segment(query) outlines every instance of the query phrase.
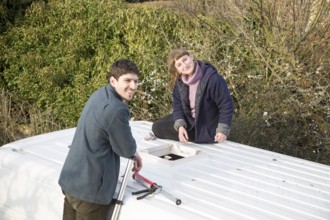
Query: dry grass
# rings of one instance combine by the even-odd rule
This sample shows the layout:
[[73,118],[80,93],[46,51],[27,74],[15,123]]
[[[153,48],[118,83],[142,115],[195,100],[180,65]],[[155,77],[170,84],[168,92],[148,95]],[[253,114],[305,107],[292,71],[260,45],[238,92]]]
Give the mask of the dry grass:
[[61,129],[61,127],[55,122],[53,114],[45,112],[41,112],[36,108],[26,103],[14,104],[16,103],[13,98],[9,93],[4,90],[2,90],[0,94],[1,105],[0,106],[0,147],[4,144],[24,138],[52,131]]
[[145,1],[147,2],[143,2],[131,3],[130,5],[131,7],[140,8],[138,7],[143,8],[160,8],[164,7],[167,8],[165,7],[171,8],[175,6],[175,5],[174,1]]
[[218,45],[213,40],[211,45],[194,45],[194,50],[205,59],[216,65],[225,76],[235,99],[236,111],[235,118],[230,138],[234,141],[330,165],[330,111],[329,107],[330,93],[330,58],[329,35],[330,19],[329,14],[330,4],[329,0],[277,1],[267,0],[263,1],[243,0],[176,0],[177,8],[193,18],[210,27],[210,32],[207,33],[208,38],[218,39]]

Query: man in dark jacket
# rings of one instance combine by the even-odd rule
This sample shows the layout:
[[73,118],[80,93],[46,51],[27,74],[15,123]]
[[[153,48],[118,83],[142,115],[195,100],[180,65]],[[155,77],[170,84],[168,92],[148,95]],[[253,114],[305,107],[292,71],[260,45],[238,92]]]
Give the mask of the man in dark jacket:
[[137,66],[132,62],[126,59],[116,61],[111,67],[108,78],[109,84],[101,88],[94,92],[87,102],[79,119],[75,134],[66,159],[59,179],[59,183],[63,191],[65,196],[63,220],[105,220],[108,213],[112,206],[111,202],[116,188],[119,175],[120,165],[120,157],[135,159],[133,171],[139,171],[142,167],[142,162],[141,158],[136,151],[136,143],[132,135],[129,124],[130,116],[128,105],[123,102],[131,100],[138,87],[138,78],[140,73]]
[[233,113],[233,103],[226,83],[222,76],[219,75],[215,67],[208,63],[195,60],[193,56],[187,51],[183,49],[175,49],[170,52],[168,59],[168,66],[169,72],[175,80],[175,84],[173,92],[173,99],[172,103],[173,113],[154,122],[152,129],[156,137],[177,140],[184,142],[192,141],[198,143],[205,143],[224,142],[229,134]]

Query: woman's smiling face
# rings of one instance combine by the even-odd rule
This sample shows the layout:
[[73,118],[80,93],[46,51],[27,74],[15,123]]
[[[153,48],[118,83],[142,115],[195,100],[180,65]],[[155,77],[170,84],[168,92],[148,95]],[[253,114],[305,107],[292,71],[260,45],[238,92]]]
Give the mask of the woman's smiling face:
[[174,64],[176,69],[177,69],[177,72],[186,75],[190,75],[194,74],[195,64],[195,62],[193,56],[189,55],[185,55],[176,60]]

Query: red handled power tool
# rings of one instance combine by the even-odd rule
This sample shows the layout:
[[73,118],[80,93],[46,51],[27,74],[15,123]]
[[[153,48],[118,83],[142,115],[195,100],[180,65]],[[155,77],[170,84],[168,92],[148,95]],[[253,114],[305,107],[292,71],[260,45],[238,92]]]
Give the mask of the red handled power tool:
[[135,192],[132,192],[132,195],[137,195],[142,193],[146,193],[144,195],[137,197],[138,200],[142,199],[154,193],[158,190],[159,192],[160,193],[169,199],[175,202],[176,205],[180,205],[181,204],[181,200],[177,198],[176,198],[167,192],[162,189],[162,186],[161,186],[156,183],[149,180],[141,175],[137,172],[134,172],[133,175],[133,179],[140,183],[146,187],[149,189],[147,189]]

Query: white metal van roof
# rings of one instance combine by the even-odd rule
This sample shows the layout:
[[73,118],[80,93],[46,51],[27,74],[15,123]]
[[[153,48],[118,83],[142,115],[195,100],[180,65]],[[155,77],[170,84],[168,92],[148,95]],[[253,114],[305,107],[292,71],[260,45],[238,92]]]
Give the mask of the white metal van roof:
[[[165,191],[182,200],[182,205],[177,205],[166,197],[159,193],[138,201],[132,192],[146,189],[132,178],[129,178],[120,217],[121,220],[141,219],[146,220],[158,220],[167,219],[179,220],[183,219],[196,220],[237,220],[241,219],[280,220],[294,219],[305,220],[330,220],[330,166],[304,160],[228,141],[220,144],[199,144],[189,143],[185,144],[173,141],[157,139],[153,140],[149,135],[152,123],[144,121],[131,121],[131,127],[143,160],[143,167],[140,174],[162,186]],[[75,130],[72,128],[23,139],[0,147],[0,220],[25,220],[29,219],[38,220],[57,220],[62,218],[63,196],[57,181]],[[170,152],[184,158],[176,160],[161,159],[161,156]],[[125,171],[127,160],[121,159],[121,174]]]

